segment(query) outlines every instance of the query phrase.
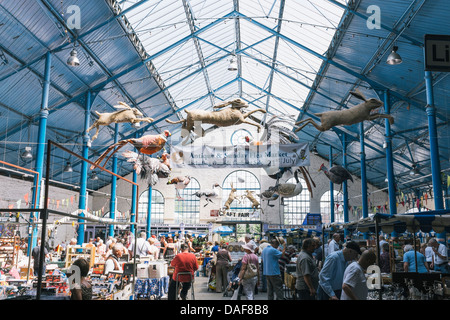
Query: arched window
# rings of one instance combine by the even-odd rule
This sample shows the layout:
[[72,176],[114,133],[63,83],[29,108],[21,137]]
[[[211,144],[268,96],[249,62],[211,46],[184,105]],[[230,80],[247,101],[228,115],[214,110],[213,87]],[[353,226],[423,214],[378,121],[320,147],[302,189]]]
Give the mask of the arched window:
[[240,202],[236,200],[231,203],[230,210],[228,210],[228,217],[239,218],[239,220],[243,220],[254,219],[259,220],[260,209],[256,209],[252,208],[252,202],[248,198],[244,196],[246,194],[247,190],[251,192],[256,199],[261,202],[257,195],[261,192],[260,182],[254,174],[245,170],[238,170],[229,174],[224,180],[222,186],[223,194],[222,199],[222,206],[227,200],[232,188],[231,183],[236,190],[236,194],[239,196],[243,196]]
[[[302,225],[307,214],[310,213],[310,193],[308,189],[307,190],[307,185],[304,179],[299,178],[299,180],[302,185],[303,190],[300,194],[294,197],[288,198],[284,198],[283,215],[284,213],[284,225]],[[285,183],[292,183],[296,184],[295,178],[291,178]]]
[[[322,218],[322,223],[327,224],[331,223],[331,209],[330,205],[331,201],[330,196],[330,191],[326,191],[322,196],[320,201],[320,205]],[[344,222],[343,207],[343,194],[338,191],[334,190],[334,222]]]
[[175,217],[174,222],[177,224],[181,223],[194,224],[200,224],[200,199],[193,194],[200,191],[200,187],[199,183],[196,179],[191,177],[190,182],[185,189],[177,189],[177,196],[175,200]]
[[[161,192],[152,188],[151,213],[151,217],[150,222],[153,224],[160,224],[164,223],[164,198]],[[142,193],[139,198],[138,213],[138,224],[147,224],[148,208],[148,189]]]

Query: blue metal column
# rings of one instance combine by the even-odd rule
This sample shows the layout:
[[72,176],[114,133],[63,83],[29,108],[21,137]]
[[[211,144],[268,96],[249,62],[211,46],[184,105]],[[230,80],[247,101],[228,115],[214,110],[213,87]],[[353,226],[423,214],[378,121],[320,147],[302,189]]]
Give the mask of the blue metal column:
[[[360,154],[361,176],[361,180],[362,208],[363,218],[367,218],[368,216],[368,205],[367,184],[366,161],[365,151],[364,130],[364,123],[362,122],[359,124],[360,128]],[[364,239],[368,239],[368,232],[364,233]]]
[[[88,159],[89,153],[89,145],[90,137],[87,132],[90,125],[91,98],[91,91],[88,91],[86,95],[85,108],[85,116],[83,138],[83,143],[82,156],[86,159]],[[87,204],[87,182],[88,164],[86,161],[82,161],[81,166],[80,180],[79,207],[80,210],[86,210]],[[79,224],[80,222],[78,229],[77,244],[80,245],[84,242],[84,236],[85,230],[83,216],[84,218],[84,212],[79,212],[80,219],[78,219]]]
[[148,199],[147,218],[147,222],[146,229],[147,237],[150,237],[151,235],[151,215],[152,209],[151,211],[152,197],[152,187],[153,186],[149,185],[148,192]]
[[443,184],[443,186],[445,198],[444,205],[445,203],[445,209],[450,209],[450,200],[449,196],[450,192],[450,185],[448,185],[448,179],[450,179],[446,176],[445,176],[442,182]]
[[[137,187],[138,186],[134,185],[132,187],[132,199],[131,206],[130,221],[131,223],[135,223],[136,221],[137,204],[136,199]],[[136,170],[133,170],[132,177],[132,181],[135,183],[137,183],[137,175]],[[131,224],[130,228],[130,232],[134,234],[136,234],[135,228],[135,224]]]
[[[347,181],[342,182],[343,196],[343,206],[344,222],[349,222],[348,211],[348,194]],[[343,134],[342,137],[342,153],[343,151],[342,166],[347,169],[347,156],[346,151],[347,153],[347,147],[346,134]],[[347,235],[347,229],[344,234],[345,235]]]
[[[431,166],[434,198],[435,210],[440,210],[444,209],[444,205],[442,193],[441,172],[439,157],[438,138],[437,134],[436,119],[436,112],[434,104],[434,100],[432,78],[432,71],[425,71],[426,94],[427,100],[427,104],[426,111],[428,118],[429,133]],[[446,237],[446,233],[445,232],[437,234],[437,238],[441,241],[445,241]]]
[[[117,177],[114,175],[112,175],[111,184],[111,190],[110,211],[110,218],[113,219],[115,218],[116,206],[116,197],[117,181]],[[117,174],[117,153],[115,153],[112,158],[112,167],[111,171],[116,174]],[[114,143],[118,143],[119,129],[117,122],[115,125],[114,142]],[[109,225],[109,230],[108,235],[110,236],[114,236],[114,229],[115,225]]]
[[[330,220],[331,223],[335,222],[335,212],[334,205],[335,207],[334,200],[334,186],[330,179]],[[329,151],[329,166],[331,170],[331,168],[333,164],[333,159],[332,146],[330,146]]]
[[[386,156],[387,175],[388,181],[388,186],[389,208],[389,214],[397,214],[396,199],[394,179],[393,161],[392,150],[392,137],[391,133],[389,120],[385,119]],[[390,114],[390,97],[389,92],[387,89],[384,93],[384,104],[385,114]]]
[[[136,220],[137,206],[138,205],[136,200],[137,192],[137,186],[133,184],[132,189],[132,200],[131,205],[130,222],[135,224]],[[137,175],[136,170],[133,170],[132,177],[132,181],[137,184]],[[136,235],[135,225],[131,224],[130,228],[130,232]],[[138,138],[138,134],[136,134],[135,137]]]
[[[34,208],[40,208],[40,197],[41,183],[43,176],[43,169],[46,141],[46,134],[48,114],[48,103],[50,84],[51,62],[52,54],[48,51],[46,55],[43,89],[41,103],[39,126],[38,140],[35,165],[35,171],[39,173],[40,181],[35,181],[36,187],[33,187],[32,206]],[[36,226],[29,232],[33,232],[29,237],[28,254],[31,254],[31,250],[36,246],[37,240],[37,228]],[[34,217],[33,211],[30,215],[30,220],[33,220],[40,217]],[[50,162],[50,159],[46,160]],[[36,198],[36,204],[34,202]],[[45,239],[41,240],[45,242]]]

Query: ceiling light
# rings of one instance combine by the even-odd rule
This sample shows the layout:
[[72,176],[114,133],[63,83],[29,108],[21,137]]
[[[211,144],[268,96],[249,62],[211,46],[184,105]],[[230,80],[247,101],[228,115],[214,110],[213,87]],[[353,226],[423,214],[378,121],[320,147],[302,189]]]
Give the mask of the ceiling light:
[[390,65],[396,65],[402,63],[402,59],[398,53],[397,54],[398,46],[393,46],[392,52],[389,55],[387,59],[386,63]]
[[318,155],[319,154],[317,149],[316,146],[314,146],[311,151],[314,155]]
[[67,164],[64,169],[64,172],[73,172],[73,169],[70,162],[67,162]]
[[230,65],[229,63],[228,70],[231,71],[237,71],[238,69],[236,56],[233,54],[230,60]]
[[411,169],[410,171],[410,175],[415,175],[419,174],[420,171],[419,170],[416,165],[417,164],[413,164]]
[[98,177],[95,171],[93,172],[92,173],[90,179],[93,180],[98,180]]
[[80,64],[79,60],[77,56],[77,52],[74,47],[70,53],[70,57],[68,58],[67,63],[70,66],[79,66]]
[[31,152],[31,147],[25,147],[25,151],[21,154],[21,157],[25,160],[31,160],[33,158],[33,154]]

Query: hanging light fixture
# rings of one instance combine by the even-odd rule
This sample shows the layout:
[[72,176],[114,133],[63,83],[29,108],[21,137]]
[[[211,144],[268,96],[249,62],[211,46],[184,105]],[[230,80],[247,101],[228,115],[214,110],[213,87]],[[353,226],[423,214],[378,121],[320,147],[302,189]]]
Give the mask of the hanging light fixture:
[[[21,158],[24,160],[29,160],[33,159],[33,154],[31,152],[31,148],[32,147],[29,146],[25,147],[25,151],[21,154]],[[31,126],[31,122],[29,122],[28,125],[28,142],[30,142]]]
[[80,64],[80,62],[77,56],[77,52],[74,47],[71,51],[70,54],[69,59],[68,57],[67,64],[70,66],[79,66]]
[[90,177],[91,180],[95,180],[94,181],[99,179],[95,171],[93,171]]
[[420,173],[420,172],[416,164],[414,163],[413,162],[412,167],[410,171],[410,175],[416,175]]
[[402,59],[400,55],[397,52],[398,48],[399,47],[394,45],[392,51],[389,55],[387,59],[386,63],[390,65],[397,65],[401,63],[402,63]]
[[70,161],[68,161],[64,169],[64,172],[73,172],[73,169],[71,165]]
[[233,52],[231,59],[230,58],[230,63],[228,67],[228,71],[236,71],[238,70],[237,61],[236,55]]
[[21,158],[25,160],[29,160],[33,159],[33,154],[31,152],[31,147],[27,146],[26,148],[25,146],[25,151],[21,154]]

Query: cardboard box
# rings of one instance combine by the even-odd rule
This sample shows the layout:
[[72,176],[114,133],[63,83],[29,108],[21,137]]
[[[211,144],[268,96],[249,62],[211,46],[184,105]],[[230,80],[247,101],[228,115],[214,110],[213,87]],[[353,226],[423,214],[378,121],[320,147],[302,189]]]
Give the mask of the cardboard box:
[[168,266],[167,262],[163,261],[151,261],[148,265],[149,278],[160,278],[164,277],[168,275]]
[[145,279],[149,277],[149,271],[148,264],[138,264],[137,266],[136,275],[138,279]]

